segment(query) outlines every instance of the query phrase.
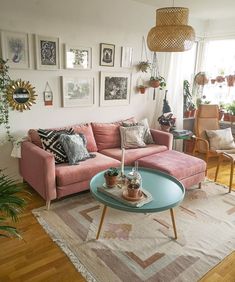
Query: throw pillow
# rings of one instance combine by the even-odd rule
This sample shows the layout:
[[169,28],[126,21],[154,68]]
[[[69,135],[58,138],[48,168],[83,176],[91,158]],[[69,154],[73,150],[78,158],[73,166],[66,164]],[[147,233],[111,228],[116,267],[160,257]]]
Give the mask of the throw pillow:
[[122,149],[123,148],[129,149],[131,148],[146,147],[146,145],[144,141],[143,141],[145,130],[144,126],[134,126],[126,127],[120,126],[121,142]]
[[231,128],[225,128],[227,129],[215,130],[206,130],[206,133],[209,139],[210,147],[211,150],[226,150],[235,148],[235,145],[233,137],[231,130]]
[[96,155],[90,154],[89,154],[87,149],[86,146],[86,139],[84,135],[82,134],[66,135],[68,134],[61,134],[59,140],[61,143],[66,153],[70,165],[75,165],[79,163],[79,161],[82,161],[95,156]]
[[71,128],[67,130],[57,130],[59,131],[54,130],[50,130],[38,129],[38,132],[40,139],[41,140],[43,149],[53,154],[55,159],[55,163],[57,164],[60,163],[64,163],[68,161],[66,154],[59,140],[60,135],[65,133],[68,134],[74,134],[74,132],[72,128]]
[[144,130],[144,134],[143,141],[147,144],[154,144],[155,142],[153,140],[150,130],[147,118],[144,118],[144,119],[138,122],[125,122],[125,120],[122,124],[124,127],[133,126],[139,125],[144,126],[145,132]]

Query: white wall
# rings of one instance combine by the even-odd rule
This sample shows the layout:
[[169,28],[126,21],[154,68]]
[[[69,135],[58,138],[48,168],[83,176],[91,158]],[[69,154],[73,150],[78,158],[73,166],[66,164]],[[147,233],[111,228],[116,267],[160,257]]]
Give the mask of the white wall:
[[[152,101],[152,88],[147,95],[140,95],[135,91],[136,81],[140,75],[135,69],[126,69],[120,68],[121,46],[134,47],[134,64],[141,60],[142,35],[146,37],[149,29],[155,25],[155,9],[149,6],[129,0],[49,0],[1,0],[0,19],[0,30],[6,30],[24,32],[29,33],[31,66],[31,70],[10,70],[11,79],[18,79],[27,80],[35,87],[37,96],[36,105],[32,106],[30,111],[19,112],[15,111],[10,111],[10,118],[11,130],[15,136],[25,136],[29,128],[48,128],[84,122],[95,121],[107,122],[135,116],[139,119],[146,116],[151,122],[156,101]],[[61,69],[54,71],[40,71],[35,69],[35,57],[34,34],[59,37],[62,52],[64,43],[92,47],[92,71],[86,71],[68,70],[64,69],[64,59],[63,52],[60,53]],[[131,97],[130,105],[115,107],[99,107],[99,71],[113,71],[132,72]],[[62,91],[60,81],[62,75],[70,76],[85,75],[95,75],[95,103],[93,107],[63,108],[61,102]],[[116,45],[114,67],[99,67],[99,43],[111,43]],[[17,175],[18,168],[16,159],[10,158],[11,147],[9,143],[0,147],[0,168],[7,168],[11,174]],[[52,107],[44,107],[43,94],[47,80],[53,90],[54,102]],[[162,53],[159,57],[160,65]]]

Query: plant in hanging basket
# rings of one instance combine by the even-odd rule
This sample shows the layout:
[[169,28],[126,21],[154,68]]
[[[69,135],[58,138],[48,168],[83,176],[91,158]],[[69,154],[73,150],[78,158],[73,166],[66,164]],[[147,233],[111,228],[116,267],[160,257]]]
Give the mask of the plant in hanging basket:
[[144,85],[141,85],[137,86],[138,91],[142,94],[144,94],[146,90],[148,87]]
[[161,76],[155,77],[151,76],[149,82],[150,87],[156,88],[161,87],[158,89],[162,90],[166,85],[165,78]]
[[235,78],[234,75],[230,75],[226,76],[226,78],[228,87],[233,87],[234,85]]
[[200,72],[198,73],[197,73],[194,79],[196,84],[198,85],[202,85],[203,86],[209,82],[209,81],[205,73],[206,72]]
[[138,70],[139,71],[147,73],[148,71],[151,67],[151,65],[148,60],[146,61],[140,61],[137,66]]

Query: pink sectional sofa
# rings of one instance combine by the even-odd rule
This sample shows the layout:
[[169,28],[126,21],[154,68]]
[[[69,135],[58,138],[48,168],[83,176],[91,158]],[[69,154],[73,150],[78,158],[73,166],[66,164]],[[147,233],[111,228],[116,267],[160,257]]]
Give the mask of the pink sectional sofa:
[[[119,129],[121,123],[90,123],[83,125],[77,125],[71,126],[76,133],[82,133],[86,136],[87,142],[87,147],[88,151],[94,153],[96,157],[79,163],[78,165],[68,165],[67,163],[59,164],[55,164],[54,156],[46,151],[42,149],[42,145],[38,134],[36,130],[29,130],[28,135],[28,140],[23,142],[21,148],[21,153],[22,157],[19,161],[19,167],[20,173],[24,180],[32,186],[46,201],[48,209],[51,201],[68,195],[89,189],[89,183],[91,179],[95,174],[112,166],[117,167],[121,165],[121,143]],[[151,129],[151,133],[155,144],[148,145],[144,148],[130,149],[125,151],[125,165],[134,165],[135,161],[141,158],[166,151],[171,150],[173,138],[172,134],[156,130]]]

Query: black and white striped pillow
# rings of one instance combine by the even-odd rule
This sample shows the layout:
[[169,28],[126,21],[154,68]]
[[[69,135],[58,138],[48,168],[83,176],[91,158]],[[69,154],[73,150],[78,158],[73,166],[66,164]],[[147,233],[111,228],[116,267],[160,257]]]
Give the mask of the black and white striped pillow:
[[68,160],[65,152],[62,145],[59,140],[60,135],[62,134],[66,134],[70,135],[74,134],[74,130],[71,128],[67,130],[66,129],[60,130],[50,130],[38,129],[38,133],[41,140],[43,149],[53,154],[55,159],[55,162],[56,164],[68,162]]

